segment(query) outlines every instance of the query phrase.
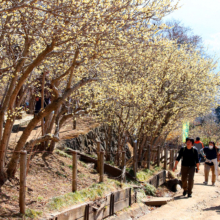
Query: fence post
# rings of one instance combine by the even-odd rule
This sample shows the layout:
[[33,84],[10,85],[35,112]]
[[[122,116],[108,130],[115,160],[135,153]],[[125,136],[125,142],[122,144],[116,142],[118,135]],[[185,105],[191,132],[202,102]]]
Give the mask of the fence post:
[[26,170],[27,156],[27,152],[25,151],[21,151],[20,154],[20,183],[19,200],[20,212],[21,214],[25,214],[25,196],[26,198],[25,194],[26,190],[25,191],[26,185]]
[[104,182],[104,151],[101,151],[100,154],[100,181],[98,182]]
[[173,150],[172,155],[172,170],[174,168],[175,160],[175,150]]
[[159,168],[160,164],[160,146],[158,146],[157,149],[157,165]]
[[76,117],[74,117],[73,120],[73,128],[75,131],[76,127]]
[[101,142],[99,141],[97,141],[97,172],[100,172],[100,155],[101,147],[100,146]]
[[165,146],[164,151],[164,169],[167,170],[167,160],[168,150]]
[[122,162],[121,167],[123,168],[126,164],[126,151],[122,151]]
[[137,140],[135,140],[133,146],[133,169],[135,178],[136,178],[137,166]]
[[172,170],[174,166],[174,150],[172,150],[174,149],[170,150],[170,164],[169,169]]
[[76,151],[72,151],[72,192],[76,192],[77,190],[77,153]]
[[175,150],[174,153],[173,163],[173,167],[174,167],[176,159],[177,158],[178,150]]
[[149,144],[147,148],[148,149],[147,160],[147,169],[150,169],[150,163],[151,151],[150,153],[151,148]]
[[175,160],[176,159],[178,154],[178,150],[176,148],[175,153],[175,155],[174,162]]
[[126,178],[126,169],[125,171],[126,167],[126,153],[124,150],[122,153],[122,165],[121,163],[122,171],[122,177],[121,181],[125,182]]
[[161,150],[161,159],[164,155],[164,147],[162,147]]
[[172,155],[172,149],[170,149],[169,152],[170,159],[169,162],[169,170],[172,170],[172,160],[173,162]]

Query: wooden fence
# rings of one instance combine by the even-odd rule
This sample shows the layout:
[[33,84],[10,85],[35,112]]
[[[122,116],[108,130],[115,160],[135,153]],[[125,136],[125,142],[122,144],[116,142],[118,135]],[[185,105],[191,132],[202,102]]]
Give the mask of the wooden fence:
[[105,218],[113,215],[117,212],[125,208],[130,206],[134,203],[136,202],[136,193],[132,193],[132,192],[131,188],[128,188],[106,195],[106,197],[92,202],[85,203],[78,205],[77,205],[54,216],[47,219],[52,220],[92,220],[96,219],[97,220]]
[[[166,170],[172,170],[174,166],[178,151],[177,149],[170,149],[166,147],[162,147],[158,146],[159,147],[152,147],[148,146],[146,147],[148,148],[144,149],[143,156],[144,158],[141,162],[143,167],[150,169],[151,166],[164,166],[162,167]],[[134,158],[133,163],[137,163],[137,159],[135,159]],[[134,157],[136,156],[135,154]],[[168,166],[169,164],[169,168]],[[135,165],[134,167],[136,167]]]
[[[73,206],[69,209],[56,214],[53,214],[53,216],[49,217],[48,220],[100,220],[107,217],[111,216],[120,211],[132,205],[132,204],[137,202],[137,190],[132,191],[132,188],[128,188],[121,190],[109,194],[104,198],[95,201]],[[166,171],[162,171],[150,179],[148,182],[156,186],[159,186],[163,184],[166,180]]]
[[[175,158],[177,153],[177,150],[170,149],[166,148],[162,148],[158,146],[157,148],[152,148],[148,146],[144,153],[147,159],[148,160],[144,160],[147,164],[147,168],[150,168],[150,166],[156,166],[154,165],[160,166],[162,163],[165,170],[167,170],[169,164],[169,169],[173,170]],[[97,169],[100,175],[99,182],[104,182],[104,172],[109,173],[113,170],[114,174],[118,175],[119,180],[123,182],[127,179],[124,176],[129,175],[126,171],[126,162],[125,151],[122,152],[121,165],[121,169],[108,165],[104,163],[104,152],[99,147],[97,152],[98,158],[96,159],[92,158],[97,165]],[[25,215],[25,202],[26,174],[27,152],[23,150],[20,154],[20,186],[19,199],[20,213]],[[77,152],[72,150],[72,188],[72,192],[77,192]],[[137,153],[134,154],[133,165],[134,175],[136,179],[137,166],[138,167]],[[160,185],[160,181],[161,177],[156,177],[160,179],[153,179],[148,182],[156,187]],[[136,151],[136,146],[133,150]],[[79,153],[82,157],[84,155]],[[163,182],[165,177],[163,175]],[[87,158],[91,160],[87,155]],[[85,154],[84,157],[86,158]]]

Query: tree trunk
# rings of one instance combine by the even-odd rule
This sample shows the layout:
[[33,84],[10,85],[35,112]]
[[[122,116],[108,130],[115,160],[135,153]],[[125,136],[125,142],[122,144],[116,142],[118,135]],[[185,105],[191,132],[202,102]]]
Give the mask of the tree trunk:
[[31,91],[31,93],[29,103],[29,112],[30,114],[34,114],[35,110],[35,94],[34,96],[33,91]]
[[66,90],[62,97],[60,97],[55,100],[51,104],[47,105],[43,112],[40,112],[32,119],[23,132],[15,148],[15,151],[12,156],[7,167],[7,170],[8,178],[10,178],[14,177],[16,170],[19,157],[19,155],[15,152],[18,152],[22,150],[28,138],[32,131],[40,120],[47,115],[53,111],[54,111],[60,107],[67,97],[69,97],[72,93],[73,92],[77,90],[81,87],[93,81],[97,81],[97,79],[95,78],[84,78],[77,83],[70,89]]
[[141,166],[141,162],[143,161],[140,159],[144,157],[142,157],[143,155],[143,149],[145,145],[147,137],[147,135],[144,135],[144,137],[139,148],[138,155],[138,166]]
[[7,148],[7,144],[8,144],[12,128],[14,120],[14,116],[11,122],[11,119],[9,119],[6,121],[3,137],[1,141],[0,162],[0,170],[3,170],[4,169],[5,161],[5,157]]

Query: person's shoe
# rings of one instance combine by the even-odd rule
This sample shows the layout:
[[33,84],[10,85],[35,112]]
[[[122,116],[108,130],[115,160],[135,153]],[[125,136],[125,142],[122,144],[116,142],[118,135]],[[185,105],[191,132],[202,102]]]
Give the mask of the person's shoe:
[[205,181],[204,180],[203,184],[206,185],[209,183]]
[[212,186],[215,186],[215,183],[212,183]]
[[183,192],[183,196],[186,196],[187,192],[187,191],[184,190]]
[[188,194],[188,197],[191,198],[192,196],[192,194]]

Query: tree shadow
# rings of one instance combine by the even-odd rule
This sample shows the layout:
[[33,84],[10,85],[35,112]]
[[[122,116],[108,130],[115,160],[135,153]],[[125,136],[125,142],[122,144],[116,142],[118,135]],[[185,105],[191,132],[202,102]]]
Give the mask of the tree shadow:
[[52,155],[48,152],[44,152],[42,155],[42,159],[44,162],[47,168],[50,168],[49,164],[46,159],[49,155]]

